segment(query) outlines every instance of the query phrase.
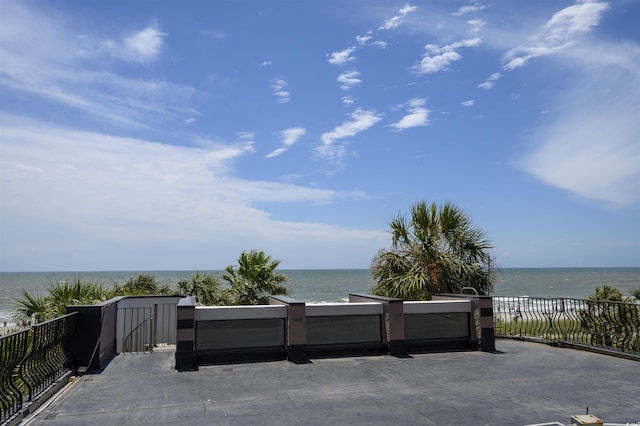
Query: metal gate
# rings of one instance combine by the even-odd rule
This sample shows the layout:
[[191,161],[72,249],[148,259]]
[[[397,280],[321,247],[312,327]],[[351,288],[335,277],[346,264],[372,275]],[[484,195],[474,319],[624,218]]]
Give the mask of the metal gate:
[[153,298],[128,298],[118,302],[116,350],[119,353],[139,353],[152,352],[155,347],[166,345],[176,345],[176,324],[177,300],[168,301],[157,297]]

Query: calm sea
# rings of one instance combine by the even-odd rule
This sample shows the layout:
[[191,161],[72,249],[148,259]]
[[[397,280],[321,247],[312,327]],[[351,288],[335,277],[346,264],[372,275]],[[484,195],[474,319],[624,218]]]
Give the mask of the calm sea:
[[[640,287],[640,268],[504,268],[499,273],[493,294],[497,296],[521,296],[583,298],[594,292],[597,286],[609,285],[619,288],[625,293],[632,289]],[[21,296],[23,289],[34,295],[45,294],[47,285],[63,280],[82,280],[100,282],[107,286],[123,282],[142,273],[154,275],[159,282],[175,286],[180,279],[192,277],[197,271],[111,271],[109,272],[42,272],[0,273],[0,322],[11,321],[12,314],[15,309],[14,298]],[[282,270],[289,277],[288,282],[297,299],[316,302],[328,302],[345,301],[350,293],[367,292],[374,284],[368,269],[356,270]],[[220,271],[199,271],[220,274]]]

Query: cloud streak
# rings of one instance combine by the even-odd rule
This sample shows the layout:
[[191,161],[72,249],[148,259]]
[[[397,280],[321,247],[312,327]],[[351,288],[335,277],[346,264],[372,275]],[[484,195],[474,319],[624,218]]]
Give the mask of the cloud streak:
[[408,114],[404,116],[397,122],[390,125],[395,131],[400,131],[408,129],[408,128],[425,126],[429,124],[429,117],[430,111],[424,107],[426,103],[426,99],[422,98],[414,98],[409,101],[407,106]]
[[478,85],[478,87],[487,90],[489,90],[495,87],[495,81],[499,80],[502,76],[502,74],[497,72],[492,74],[482,83]]
[[[233,175],[232,163],[252,153],[252,145],[244,142],[198,144],[202,147],[181,147],[134,139],[66,129],[13,116],[0,115],[3,137],[0,152],[2,159],[0,198],[12,201],[3,205],[3,242],[0,255],[8,262],[19,262],[21,247],[31,247],[30,259],[41,258],[40,267],[93,269],[104,267],[100,259],[127,267],[160,269],[163,262],[168,262],[174,252],[189,253],[193,263],[173,266],[191,269],[198,267],[222,267],[232,262],[240,251],[269,241],[269,247],[277,247],[283,253],[291,249],[290,241],[306,241],[312,254],[314,245],[343,244],[354,246],[375,241],[374,248],[387,238],[383,232],[348,229],[312,223],[277,221],[255,206],[262,202],[323,204],[346,199],[362,199],[364,194],[357,192],[339,192],[279,182],[240,179]],[[291,146],[305,133],[303,129],[293,128],[282,131],[283,145]],[[145,250],[132,256],[143,245]],[[346,243],[343,238],[355,239]]]
[[[536,136],[542,143],[522,161],[523,168],[546,184],[569,191],[587,199],[601,201],[615,207],[625,206],[640,201],[640,127],[637,120],[637,113],[640,109],[640,74],[635,70],[630,72],[611,65],[601,65],[599,73],[589,74],[578,80],[572,89],[561,94],[557,102],[559,113],[554,118],[551,124],[540,129]],[[602,93],[599,89],[605,81],[611,89]]]
[[285,152],[292,146],[302,137],[306,134],[306,130],[301,127],[295,127],[280,131],[280,135],[282,139],[282,146],[268,154],[266,157],[271,158],[278,156]]
[[340,51],[331,53],[329,56],[328,61],[331,64],[340,66],[352,61],[355,59],[352,54],[356,49],[356,47],[352,46]]
[[379,28],[379,30],[392,30],[397,28],[403,23],[404,19],[408,14],[416,11],[418,7],[407,4],[400,9],[399,8],[398,15],[394,16],[383,21],[382,25]]
[[600,1],[582,0],[555,13],[552,17],[537,33],[530,37],[531,44],[511,49],[505,56],[506,63],[503,68],[508,71],[527,65],[532,58],[555,54],[572,46],[583,36],[590,32],[593,28],[599,24],[603,14],[609,7],[608,3]]
[[484,5],[478,2],[474,2],[472,5],[468,6],[463,6],[459,8],[456,12],[452,13],[452,16],[462,16],[467,14],[472,13],[478,12],[485,9],[489,7],[489,5]]
[[132,61],[142,62],[146,62],[157,59],[161,52],[163,44],[163,38],[167,35],[159,29],[157,25],[153,25],[132,34],[126,37],[123,42],[122,48],[117,50],[116,54]]
[[273,93],[277,100],[277,103],[287,103],[291,101],[290,91],[286,90],[288,83],[284,79],[280,78],[274,78],[271,83],[271,88],[273,89]]
[[349,90],[363,81],[357,77],[361,76],[357,70],[352,70],[341,74],[338,76],[337,81],[341,84],[340,88],[343,90]]
[[[180,101],[190,98],[194,91],[192,87],[156,80],[126,78],[105,70],[97,56],[108,52],[107,56],[137,62],[153,61],[159,57],[165,35],[157,26],[151,26],[129,35],[117,43],[108,41],[97,42],[94,38],[87,36],[78,38],[62,23],[38,11],[28,10],[19,2],[8,2],[3,9],[6,18],[0,36],[0,70],[3,75],[0,85],[16,93],[26,94],[80,111],[97,120],[128,127],[144,127],[159,120],[182,122],[185,115],[191,116],[199,113]],[[87,45],[94,47],[101,43],[100,50],[87,50]],[[172,99],[173,103],[167,104],[165,99]]]
[[462,60],[462,56],[457,50],[466,47],[478,47],[481,43],[481,38],[475,38],[471,39],[465,39],[448,45],[440,46],[428,43],[425,47],[425,52],[422,58],[412,69],[418,74],[429,74],[447,70],[452,63]]
[[344,145],[336,144],[344,139],[352,137],[370,128],[380,121],[382,118],[373,111],[359,108],[350,114],[350,119],[346,121],[342,124],[336,127],[332,131],[322,134],[321,138],[322,144],[316,148],[316,153],[321,157],[327,159],[337,159],[343,157],[345,153]]

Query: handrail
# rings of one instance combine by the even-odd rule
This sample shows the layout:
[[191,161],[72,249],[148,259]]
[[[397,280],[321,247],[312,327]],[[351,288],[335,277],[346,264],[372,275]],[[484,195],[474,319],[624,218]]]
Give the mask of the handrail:
[[[154,316],[153,314],[146,318],[134,328],[130,332],[124,339],[123,344],[123,352],[146,352],[145,344],[148,345],[150,353],[152,351],[154,342],[148,341],[148,334],[153,337],[155,337]],[[147,333],[147,327],[151,327],[150,333]],[[134,347],[132,347],[132,342],[135,342]],[[142,329],[142,333],[138,332]]]
[[71,371],[70,360],[64,348],[65,344],[75,332],[77,313],[74,312],[34,326],[29,329],[23,330],[0,337],[0,422],[5,422],[14,416],[22,409],[25,402],[32,403],[45,393],[55,383]]
[[566,298],[504,297],[493,296],[493,304],[495,331],[496,337],[513,337],[532,340],[537,340],[549,343],[568,343],[619,351],[640,356],[640,304],[635,303]]

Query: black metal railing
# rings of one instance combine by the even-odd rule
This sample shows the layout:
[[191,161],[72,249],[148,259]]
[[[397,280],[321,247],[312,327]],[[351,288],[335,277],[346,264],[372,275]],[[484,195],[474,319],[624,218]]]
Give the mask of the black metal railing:
[[2,336],[0,342],[0,422],[5,422],[17,414],[26,405],[34,402],[57,382],[71,371],[69,359],[64,349],[64,344],[75,332],[77,313],[72,313],[34,326],[28,329]]
[[640,356],[640,304],[632,303],[563,298],[513,297],[493,297],[493,304],[495,333],[496,337],[512,337],[545,341],[549,343],[562,342],[572,343],[619,351]]

